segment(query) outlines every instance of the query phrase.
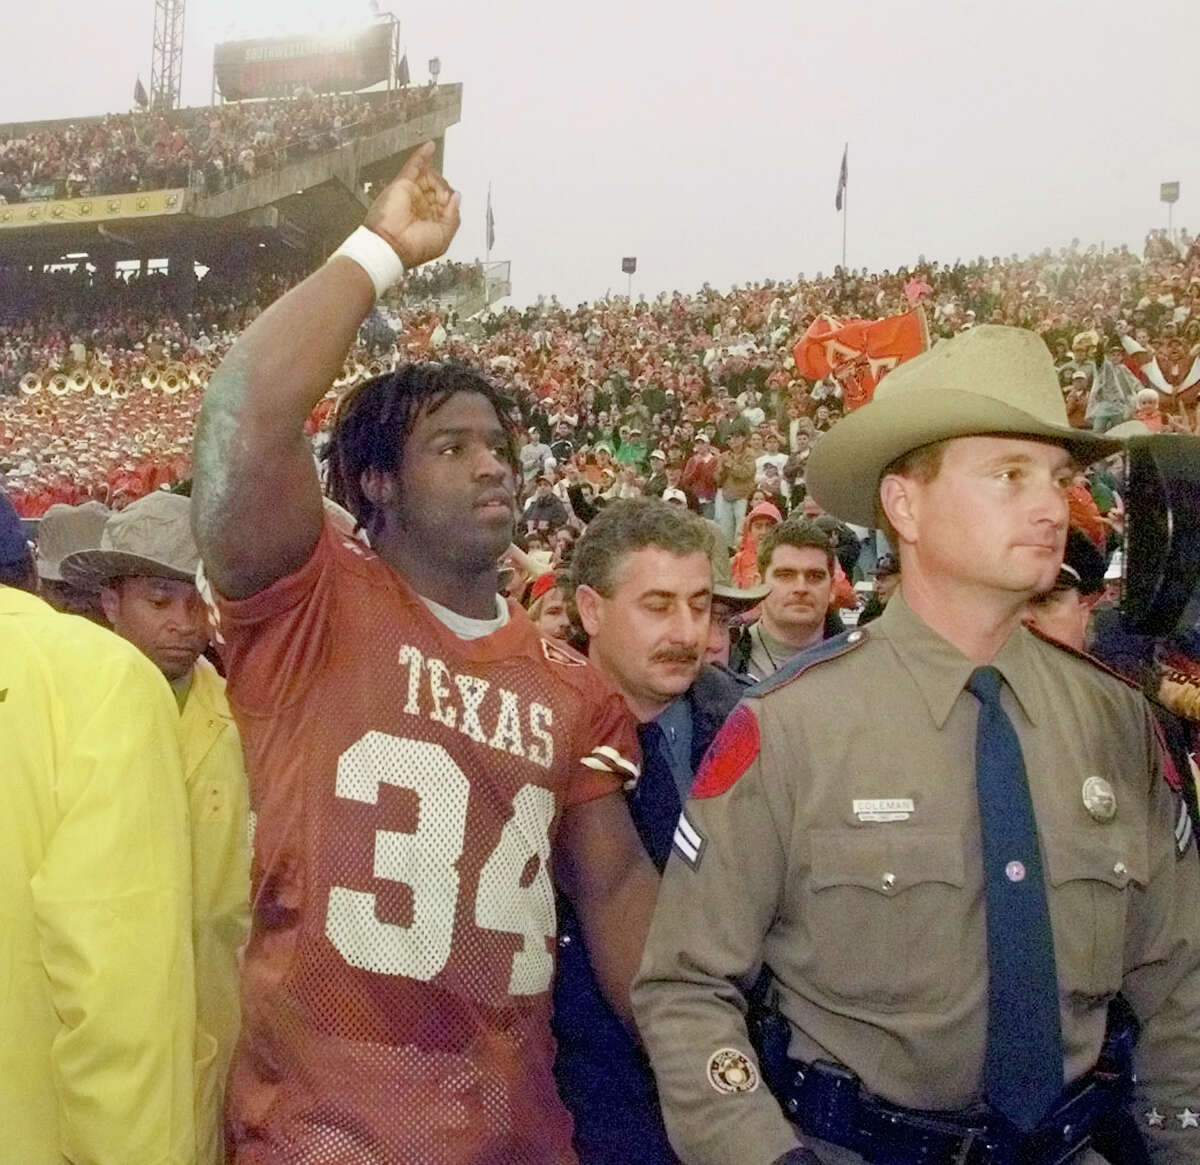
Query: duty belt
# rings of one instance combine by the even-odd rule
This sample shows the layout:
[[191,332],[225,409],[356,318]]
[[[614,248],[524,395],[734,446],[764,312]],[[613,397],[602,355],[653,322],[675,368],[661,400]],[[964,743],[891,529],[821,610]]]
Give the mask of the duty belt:
[[866,1092],[855,1075],[839,1065],[821,1061],[806,1066],[792,1061],[790,1079],[783,1080],[777,1094],[786,1113],[805,1133],[853,1151],[873,1165],[1065,1165],[1093,1143],[1123,1099],[1123,1089],[1103,1073],[1092,1071],[1069,1087],[1044,1120],[1030,1133],[1023,1133],[987,1109],[946,1112],[925,1111],[898,1107]]
[[1138,1022],[1121,995],[1110,1003],[1105,1041],[1096,1067],[1068,1087],[1035,1129],[1025,1134],[987,1107],[960,1111],[929,1111],[899,1107],[869,1093],[855,1074],[840,1065],[821,1060],[808,1065],[787,1055],[791,1029],[782,1014],[765,1003],[764,979],[751,994],[748,1027],[768,1084],[789,1118],[806,1134],[851,1150],[873,1165],[1064,1165],[1090,1146],[1111,1161],[1126,1165],[1148,1165],[1149,1155],[1128,1110],[1134,1081],[1133,1052],[1138,1036]]

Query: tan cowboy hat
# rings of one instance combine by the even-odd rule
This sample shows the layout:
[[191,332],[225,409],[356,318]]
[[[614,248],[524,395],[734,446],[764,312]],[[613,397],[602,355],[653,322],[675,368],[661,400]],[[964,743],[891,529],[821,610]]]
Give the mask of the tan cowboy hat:
[[64,558],[77,551],[98,548],[103,529],[112,512],[99,501],[90,501],[79,505],[54,504],[47,509],[39,524],[37,540],[37,564],[39,575],[43,580],[62,582],[61,564]]
[[712,596],[713,600],[717,601],[746,610],[755,606],[765,598],[771,589],[769,585],[762,584],[747,588],[740,588],[732,584],[718,582],[713,585]]
[[806,481],[810,493],[823,508],[846,522],[875,527],[879,484],[886,468],[900,457],[923,446],[954,437],[997,434],[1041,438],[1067,447],[1082,465],[1121,450],[1121,441],[1070,427],[1050,352],[1040,337],[1031,331],[998,325],[979,325],[898,366],[882,379],[870,403],[844,416],[814,445],[807,464]]
[[61,573],[66,582],[83,590],[96,591],[123,577],[154,577],[194,583],[200,558],[190,527],[190,498],[158,490],[112,515],[105,524],[98,549],[78,551],[67,556],[61,563]]
[[1131,438],[1154,435],[1153,431],[1143,422],[1135,419],[1123,422],[1112,427],[1106,431],[1105,435],[1112,439],[1126,440]]

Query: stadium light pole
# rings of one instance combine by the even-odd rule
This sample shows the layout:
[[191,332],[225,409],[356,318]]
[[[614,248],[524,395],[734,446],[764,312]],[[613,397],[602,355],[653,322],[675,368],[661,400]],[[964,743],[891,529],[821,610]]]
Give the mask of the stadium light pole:
[[160,111],[169,111],[178,107],[180,101],[184,36],[185,0],[155,0],[155,11],[151,75],[151,108]]

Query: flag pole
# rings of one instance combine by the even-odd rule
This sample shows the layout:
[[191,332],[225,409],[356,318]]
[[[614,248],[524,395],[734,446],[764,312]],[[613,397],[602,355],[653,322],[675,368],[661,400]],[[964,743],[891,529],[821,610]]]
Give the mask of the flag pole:
[[492,185],[489,181],[487,201],[487,206],[485,214],[485,262],[490,263],[491,240],[492,236],[491,223],[491,205]]
[[[842,251],[842,263],[843,273],[846,269],[846,252],[847,230],[848,206],[848,171],[845,185],[843,189],[843,228]],[[844,146],[844,158],[848,158],[848,140]]]

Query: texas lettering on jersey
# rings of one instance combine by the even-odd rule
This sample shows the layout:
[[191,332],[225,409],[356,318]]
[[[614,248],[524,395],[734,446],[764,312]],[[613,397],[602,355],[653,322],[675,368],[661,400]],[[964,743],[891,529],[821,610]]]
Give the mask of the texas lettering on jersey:
[[405,643],[398,651],[399,660],[408,670],[404,713],[410,716],[424,716],[450,728],[457,728],[472,740],[529,760],[544,768],[551,768],[555,754],[552,728],[552,710],[543,703],[532,701],[524,709],[516,692],[499,686],[494,692],[489,681],[477,675],[452,674],[441,658],[423,656],[419,648]]

